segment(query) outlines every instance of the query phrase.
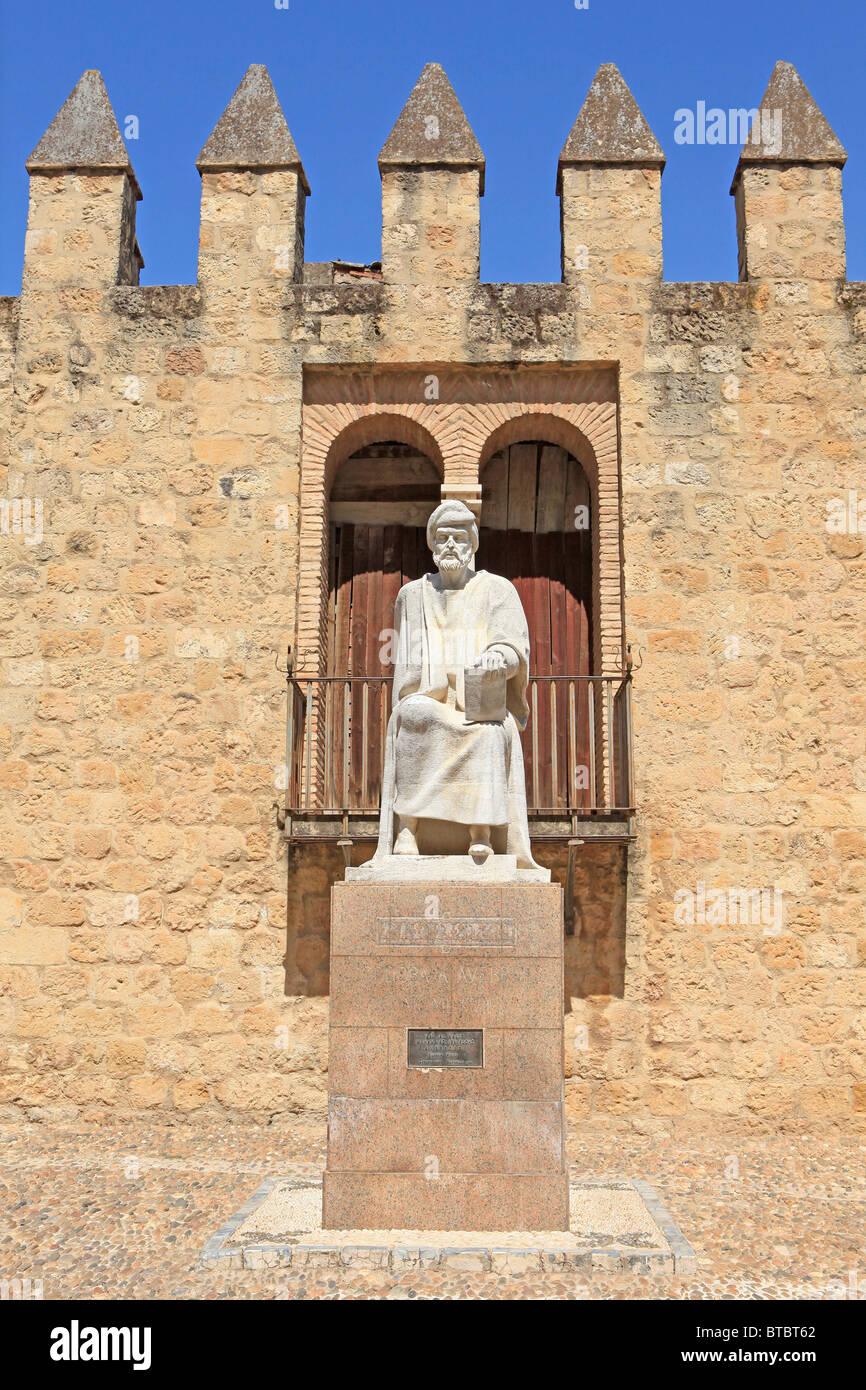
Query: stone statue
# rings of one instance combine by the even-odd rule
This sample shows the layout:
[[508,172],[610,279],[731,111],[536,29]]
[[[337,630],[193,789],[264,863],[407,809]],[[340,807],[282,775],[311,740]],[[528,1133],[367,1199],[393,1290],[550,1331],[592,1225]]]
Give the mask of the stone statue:
[[528,828],[523,759],[519,733],[526,725],[529,642],[527,623],[517,591],[508,579],[473,569],[479,540],[477,523],[471,510],[460,501],[446,501],[436,508],[428,521],[427,540],[438,572],[402,586],[395,605],[393,710],[388,724],[378,847],[369,869],[419,856],[467,855],[479,866],[495,854],[513,856],[519,868],[549,877],[532,859]]

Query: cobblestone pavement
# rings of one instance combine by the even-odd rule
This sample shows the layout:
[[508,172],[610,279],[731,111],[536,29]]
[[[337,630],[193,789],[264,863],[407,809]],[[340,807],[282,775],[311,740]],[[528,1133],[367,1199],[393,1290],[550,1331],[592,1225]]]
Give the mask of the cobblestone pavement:
[[41,1279],[44,1299],[190,1298],[373,1299],[701,1299],[866,1297],[866,1145],[861,1141],[787,1135],[736,1140],[724,1135],[680,1142],[580,1132],[570,1143],[574,1177],[640,1177],[651,1183],[699,1257],[696,1275],[682,1278],[620,1274],[503,1275],[418,1271],[399,1277],[380,1270],[207,1270],[197,1267],[203,1244],[267,1177],[323,1168],[324,1125],[298,1121],[285,1129],[216,1125],[211,1127],[138,1125],[69,1129],[34,1125],[0,1126],[3,1166],[0,1182],[0,1279]]

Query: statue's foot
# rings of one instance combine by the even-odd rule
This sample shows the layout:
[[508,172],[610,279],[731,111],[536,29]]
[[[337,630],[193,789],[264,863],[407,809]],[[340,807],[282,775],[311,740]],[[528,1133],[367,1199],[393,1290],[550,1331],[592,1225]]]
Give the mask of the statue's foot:
[[488,826],[470,826],[470,841],[469,854],[476,863],[482,863],[494,852],[490,839],[490,831]]
[[419,851],[415,834],[409,827],[404,827],[399,832],[394,843],[393,852],[394,855],[418,855]]

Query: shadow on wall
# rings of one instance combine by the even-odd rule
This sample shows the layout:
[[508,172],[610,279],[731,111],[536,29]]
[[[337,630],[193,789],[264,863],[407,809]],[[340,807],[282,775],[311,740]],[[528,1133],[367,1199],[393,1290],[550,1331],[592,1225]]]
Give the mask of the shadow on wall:
[[[575,876],[575,936],[565,938],[565,1011],[570,1012],[571,999],[602,995],[624,997],[627,875],[627,851],[624,845],[585,845],[579,850]],[[330,890],[333,883],[342,880],[344,867],[342,851],[334,844],[296,846],[288,860],[287,933],[285,994],[289,996],[326,996],[329,991],[329,952]],[[567,847],[534,843],[537,861],[552,870],[553,880],[564,886],[567,858]],[[352,862],[359,863],[370,857],[373,845],[356,845]]]
[[[574,935],[565,937],[565,1013],[570,1011],[572,998],[605,995],[623,998],[625,991],[625,952],[627,885],[627,847],[623,845],[586,844],[578,849],[574,883],[575,920]],[[553,880],[565,886],[568,847],[558,845],[547,847],[536,841],[532,849],[538,862],[551,869]]]
[[[329,992],[330,891],[333,883],[343,878],[344,866],[342,850],[333,842],[319,845],[306,845],[293,847],[288,854],[286,975],[285,990],[286,996],[326,996]],[[355,862],[360,862],[361,856],[356,849]]]

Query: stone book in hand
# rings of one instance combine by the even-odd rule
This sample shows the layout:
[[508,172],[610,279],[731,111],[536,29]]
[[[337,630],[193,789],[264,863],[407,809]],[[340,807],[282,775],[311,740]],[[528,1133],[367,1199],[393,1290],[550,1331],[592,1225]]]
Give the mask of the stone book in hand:
[[496,721],[504,721],[507,711],[506,701],[507,675],[504,667],[495,667],[473,666],[464,669],[464,700],[465,718],[468,723]]

